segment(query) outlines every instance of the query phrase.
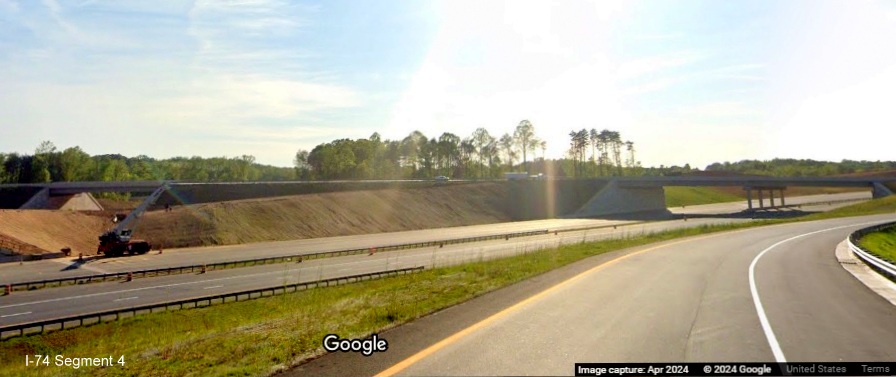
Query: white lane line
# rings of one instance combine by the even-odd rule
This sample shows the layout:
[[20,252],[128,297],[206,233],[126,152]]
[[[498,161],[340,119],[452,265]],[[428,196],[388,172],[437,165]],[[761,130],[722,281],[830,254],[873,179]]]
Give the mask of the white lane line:
[[130,300],[136,299],[139,297],[137,296],[132,296],[134,297],[121,298],[113,300],[116,302]]
[[0,316],[0,318],[4,318],[16,316],[31,314],[32,312],[28,311],[30,312],[15,313],[15,314],[4,315]]
[[220,288],[224,286],[222,285],[218,285],[214,286],[205,287],[202,289],[209,289]]
[[764,332],[770,347],[778,363],[785,363],[786,359],[775,335],[772,329],[759,296],[755,280],[755,267],[760,258],[769,251],[780,245],[793,240],[807,236],[834,230],[878,223],[886,222],[879,220],[874,221],[828,228],[799,235],[780,241],[772,245],[761,252],[753,259],[749,267],[749,280],[752,297]]

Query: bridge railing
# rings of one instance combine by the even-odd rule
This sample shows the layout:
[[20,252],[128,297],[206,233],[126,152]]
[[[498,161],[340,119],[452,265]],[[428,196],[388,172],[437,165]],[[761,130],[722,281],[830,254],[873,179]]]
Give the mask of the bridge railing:
[[536,231],[508,233],[433,241],[429,241],[350,249],[259,258],[203,264],[120,272],[79,276],[13,283],[0,284],[0,289],[7,286],[13,291],[30,290],[67,285],[72,285],[124,280],[130,278],[140,278],[181,274],[259,265],[302,261],[375,252],[432,247],[456,244],[515,238],[547,234],[549,230],[534,230]]
[[229,302],[234,302],[266,297],[319,287],[326,287],[418,272],[424,270],[423,266],[397,269],[318,280],[236,292],[198,297],[176,301],[137,306],[72,316],[62,317],[13,325],[0,328],[0,340],[19,336],[42,333],[55,330],[62,330],[70,328],[133,317],[142,314],[149,314],[163,311],[202,307]]
[[891,222],[880,224],[860,229],[850,234],[847,240],[849,249],[873,269],[886,276],[890,279],[896,281],[896,261],[892,261],[879,257],[859,246],[858,241],[865,235],[885,229],[889,228],[896,227],[896,222]]

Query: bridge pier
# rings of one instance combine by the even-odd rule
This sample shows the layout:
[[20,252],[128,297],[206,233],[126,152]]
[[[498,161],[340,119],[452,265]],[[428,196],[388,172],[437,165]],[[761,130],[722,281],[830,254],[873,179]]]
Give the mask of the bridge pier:
[[747,194],[747,198],[748,210],[751,211],[753,210],[752,201],[752,189],[749,187],[745,187],[744,190],[745,190]]
[[[754,208],[752,201],[753,199],[753,191],[756,190],[759,202],[758,209],[772,208],[776,208],[775,203],[775,191],[779,191],[780,206],[785,206],[785,197],[784,193],[785,187],[756,187],[746,186],[742,188],[746,191],[747,197],[748,210],[753,212]],[[764,192],[768,191],[769,201],[769,206],[765,207],[765,201]]]

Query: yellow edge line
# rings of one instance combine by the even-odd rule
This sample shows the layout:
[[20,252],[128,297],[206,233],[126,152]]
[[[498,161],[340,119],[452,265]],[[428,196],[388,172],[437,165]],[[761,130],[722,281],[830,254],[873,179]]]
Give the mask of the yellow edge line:
[[729,232],[724,232],[672,242],[648,248],[624,255],[601,264],[561,282],[542,291],[458,332],[405,359],[385,370],[375,375],[375,377],[385,377],[392,376],[445,347],[454,343],[466,336],[518,310],[523,307],[540,299],[583,278],[587,275],[607,267],[627,258],[650,251],[682,243],[695,241],[747,230],[750,228]]

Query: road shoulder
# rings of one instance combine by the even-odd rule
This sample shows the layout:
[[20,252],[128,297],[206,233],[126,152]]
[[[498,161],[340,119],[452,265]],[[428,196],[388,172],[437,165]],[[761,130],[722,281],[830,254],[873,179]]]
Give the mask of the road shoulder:
[[896,306],[896,285],[870,268],[850,251],[846,240],[837,245],[835,252],[836,257],[841,266],[849,272],[858,280],[874,292],[895,306]]

